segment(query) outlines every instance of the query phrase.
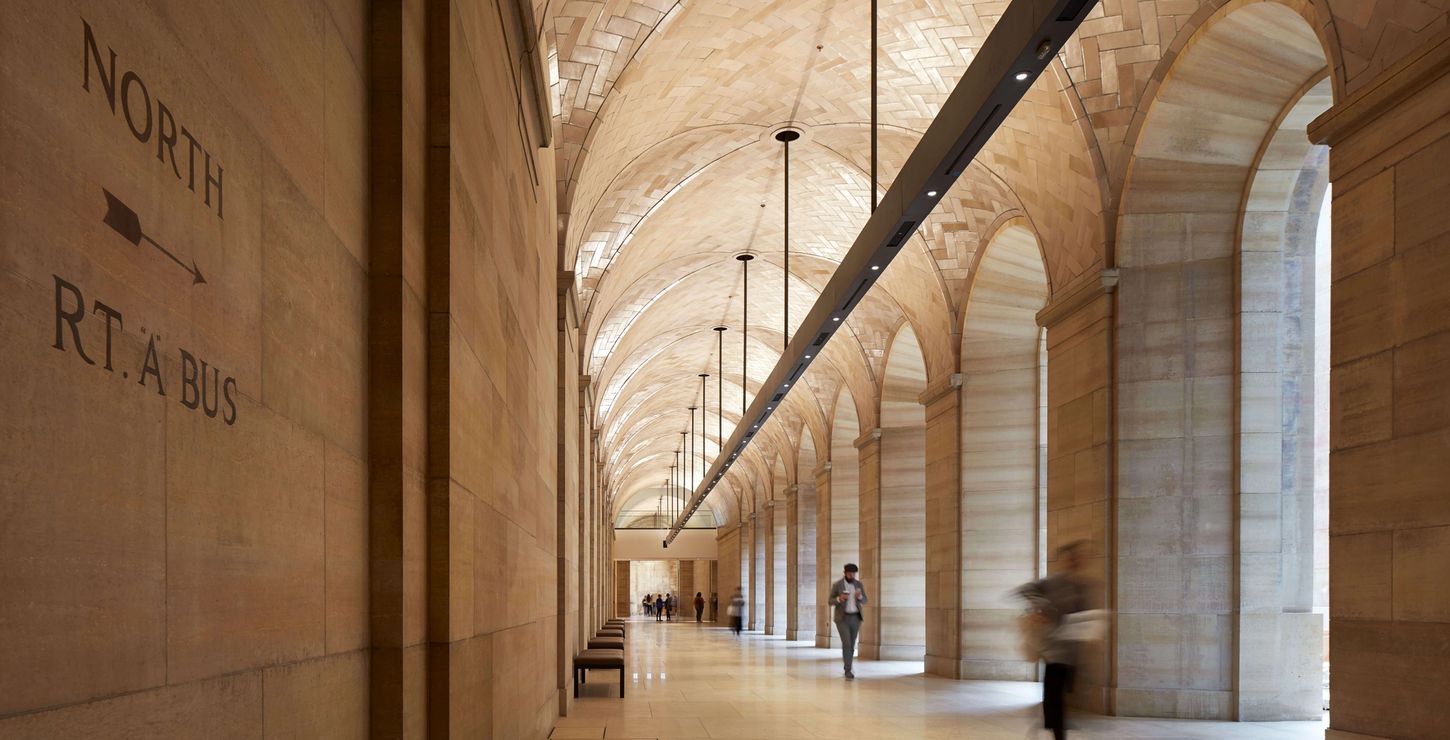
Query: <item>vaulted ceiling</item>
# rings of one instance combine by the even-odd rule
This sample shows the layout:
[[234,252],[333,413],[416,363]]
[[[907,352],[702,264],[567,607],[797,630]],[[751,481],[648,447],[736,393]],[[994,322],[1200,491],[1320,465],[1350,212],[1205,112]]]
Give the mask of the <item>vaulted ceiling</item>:
[[[581,372],[590,375],[608,492],[619,502],[663,482],[701,394],[699,373],[709,373],[705,457],[710,462],[742,413],[741,385],[752,395],[781,354],[785,321],[783,150],[772,134],[788,124],[804,133],[790,148],[790,331],[803,316],[868,217],[870,205],[870,3],[853,0],[535,0],[549,48],[555,107],[560,253],[574,271],[581,316]],[[1160,3],[1160,16],[1144,19],[1139,3],[1100,5],[886,272],[793,392],[710,503],[718,521],[733,521],[752,504],[738,491],[769,491],[778,458],[793,469],[802,434],[824,451],[841,388],[849,388],[861,429],[873,428],[887,352],[900,327],[909,325],[921,348],[928,384],[959,369],[961,321],[982,247],[1009,221],[1028,224],[1043,246],[1046,273],[1055,292],[1104,266],[1104,245],[1111,239],[1110,183],[1121,179],[1127,124],[1173,34],[1200,8],[1191,3]],[[879,190],[883,193],[1008,3],[1004,0],[881,0],[879,20]],[[747,327],[740,253],[751,252]],[[718,424],[717,379],[723,358],[723,425]],[[716,325],[726,325],[722,359]]]

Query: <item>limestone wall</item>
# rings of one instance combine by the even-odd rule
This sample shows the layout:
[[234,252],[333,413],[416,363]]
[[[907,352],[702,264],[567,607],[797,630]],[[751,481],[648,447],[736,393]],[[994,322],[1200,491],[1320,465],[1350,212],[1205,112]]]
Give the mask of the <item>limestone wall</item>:
[[0,734],[8,737],[153,736],[259,737],[264,733],[357,738],[367,733],[369,666],[367,367],[368,216],[365,3],[319,1],[192,4],[20,0],[6,4],[0,30],[0,193],[0,363],[8,380],[0,391],[0,592],[0,655]]
[[190,736],[416,736],[445,730],[462,736],[543,737],[565,704],[563,659],[578,631],[578,562],[586,539],[579,508],[577,371],[572,306],[559,302],[551,156],[534,87],[519,87],[534,60],[502,52],[533,34],[522,6],[418,0],[396,7],[323,0],[190,4],[20,1],[5,7],[0,235],[0,359],[13,380],[0,393],[0,470],[4,470],[1,621],[0,736]]
[[1340,102],[1310,128],[1315,142],[1329,144],[1333,218],[1329,533],[1331,740],[1392,737],[1430,738],[1443,734],[1447,719],[1445,663],[1450,654],[1450,596],[1443,585],[1450,576],[1450,497],[1445,496],[1450,400],[1444,381],[1450,325],[1450,253],[1442,205],[1450,175],[1444,164],[1450,156],[1450,33],[1443,32],[1411,62],[1379,78],[1361,94]]

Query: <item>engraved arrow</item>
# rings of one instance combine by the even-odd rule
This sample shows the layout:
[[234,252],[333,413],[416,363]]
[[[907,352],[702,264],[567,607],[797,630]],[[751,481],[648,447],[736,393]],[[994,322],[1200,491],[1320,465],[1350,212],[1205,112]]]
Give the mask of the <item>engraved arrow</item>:
[[132,244],[138,246],[143,239],[149,243],[193,276],[193,286],[207,282],[193,260],[190,266],[142,231],[137,213],[107,190],[102,188],[107,201],[107,211],[103,222]]

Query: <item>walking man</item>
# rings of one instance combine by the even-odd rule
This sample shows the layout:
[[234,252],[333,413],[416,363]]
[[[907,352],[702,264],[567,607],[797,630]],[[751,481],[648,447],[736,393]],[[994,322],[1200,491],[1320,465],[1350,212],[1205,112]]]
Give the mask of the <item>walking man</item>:
[[1044,727],[1052,732],[1055,740],[1065,740],[1067,733],[1065,694],[1071,691],[1081,643],[1092,640],[1086,633],[1096,632],[1102,625],[1085,618],[1095,615],[1089,611],[1089,587],[1081,574],[1084,557],[1084,543],[1074,542],[1060,547],[1056,554],[1063,567],[1047,578],[1029,583],[1019,588],[1016,593],[1028,602],[1031,623],[1036,626],[1035,642],[1041,657],[1046,663],[1043,681],[1043,705]]
[[845,678],[850,680],[855,678],[852,668],[855,649],[863,617],[861,608],[868,600],[865,588],[857,576],[859,570],[857,564],[849,563],[844,566],[843,578],[835,582],[831,588],[829,602],[833,608],[833,619],[841,639]]
[[697,592],[694,598],[693,603],[695,610],[696,622],[701,623],[705,604],[705,600],[703,597],[702,592]]
[[731,628],[735,635],[739,636],[742,631],[745,606],[745,601],[741,589],[737,587],[732,596],[727,609],[731,624]]

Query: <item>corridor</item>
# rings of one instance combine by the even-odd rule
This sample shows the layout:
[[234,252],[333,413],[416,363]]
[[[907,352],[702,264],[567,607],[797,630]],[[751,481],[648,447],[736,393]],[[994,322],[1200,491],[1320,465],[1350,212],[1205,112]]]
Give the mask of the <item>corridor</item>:
[[[0,740],[545,740],[549,738],[1042,738],[1041,671],[1054,727],[1072,675],[1073,738],[1448,740],[1450,710],[1450,176],[1450,0],[0,0]],[[843,679],[833,623],[859,612],[857,681]],[[659,607],[719,618],[660,625],[639,613]],[[601,670],[576,699],[572,674],[581,664]]]
[[[592,673],[569,717],[559,719],[550,738],[722,738],[739,739],[834,738],[970,738],[984,740],[1039,738],[1038,683],[999,681],[956,681],[924,675],[919,662],[858,660],[854,683],[841,679],[839,652],[748,631],[736,639],[726,628],[686,621],[669,624],[634,618],[628,631],[626,699],[619,699],[613,672]],[[1324,738],[1323,722],[1238,723],[1079,716],[1075,738],[1301,740]]]

